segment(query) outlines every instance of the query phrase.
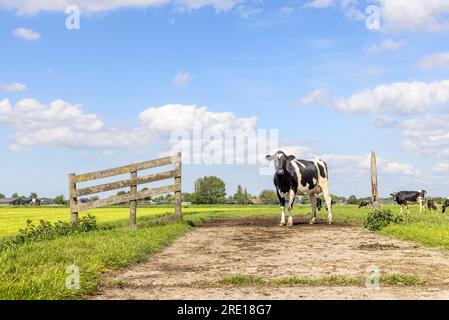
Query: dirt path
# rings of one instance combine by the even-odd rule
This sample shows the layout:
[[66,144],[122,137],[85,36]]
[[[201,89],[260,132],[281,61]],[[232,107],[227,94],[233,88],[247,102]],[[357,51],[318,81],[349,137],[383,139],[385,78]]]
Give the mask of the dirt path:
[[[277,217],[243,218],[211,221],[200,226],[190,233],[178,239],[169,247],[152,257],[146,262],[120,273],[107,275],[109,280],[117,281],[121,284],[103,288],[94,299],[449,299],[449,254],[441,250],[422,247],[410,242],[396,240],[381,236],[353,226],[337,224],[329,226],[323,222],[311,226],[304,220],[296,221],[292,228],[281,228],[277,226]],[[418,277],[427,283],[417,286],[382,286],[378,288],[368,288],[362,285],[346,286],[307,286],[303,285],[279,286],[227,286],[216,283],[225,276],[240,274],[256,276],[268,280],[295,276],[316,278],[317,277],[337,275],[352,277],[367,276],[367,266],[378,266],[382,275],[398,274]]]

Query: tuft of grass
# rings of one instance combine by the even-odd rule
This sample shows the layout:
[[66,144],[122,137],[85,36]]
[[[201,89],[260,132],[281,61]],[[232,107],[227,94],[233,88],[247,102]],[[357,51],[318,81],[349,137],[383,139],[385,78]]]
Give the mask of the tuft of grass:
[[368,229],[372,231],[378,231],[392,224],[399,224],[403,222],[403,219],[401,215],[394,213],[390,210],[383,209],[385,210],[375,210],[369,213],[368,214],[363,226]]
[[393,274],[389,274],[391,275],[381,276],[380,279],[380,284],[386,286],[414,286],[426,284],[426,281],[425,281],[414,275],[407,275]]
[[223,285],[254,285],[267,285],[265,284],[269,283],[261,278],[251,275],[236,274],[238,275],[234,275],[226,276],[219,280],[218,282]]
[[[361,276],[350,276],[336,275],[316,277],[305,277],[295,276],[265,280],[257,276],[237,274],[224,277],[217,282],[220,284],[230,286],[365,286],[366,278]],[[414,275],[389,274],[380,277],[379,282],[380,286],[416,286],[425,284],[425,281]]]

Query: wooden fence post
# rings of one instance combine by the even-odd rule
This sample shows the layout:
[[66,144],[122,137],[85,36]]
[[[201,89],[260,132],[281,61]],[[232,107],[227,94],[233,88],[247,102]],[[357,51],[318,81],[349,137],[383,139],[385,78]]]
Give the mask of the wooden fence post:
[[182,155],[179,151],[179,153],[177,153],[177,161],[175,165],[175,169],[177,173],[177,175],[175,178],[175,185],[179,185],[179,190],[175,191],[175,214],[179,220],[182,220],[182,201],[181,180],[181,173],[182,167],[181,163],[182,159]]
[[69,203],[71,214],[71,221],[73,222],[77,222],[78,220],[78,212],[73,210],[77,204],[77,198],[75,192],[76,190],[75,173],[71,173],[70,175],[69,173]]
[[374,151],[372,151],[371,156],[371,182],[372,198],[372,202],[373,208],[377,209],[378,208],[380,207],[378,200],[378,189],[377,170],[377,166],[376,155]]
[[[133,200],[131,201],[130,202],[130,223],[129,221],[130,227],[136,227],[137,223],[136,213],[137,207],[137,200]],[[137,185],[132,185],[130,188],[130,194],[137,193]],[[137,171],[132,171],[131,174],[131,179],[136,179],[137,177]]]

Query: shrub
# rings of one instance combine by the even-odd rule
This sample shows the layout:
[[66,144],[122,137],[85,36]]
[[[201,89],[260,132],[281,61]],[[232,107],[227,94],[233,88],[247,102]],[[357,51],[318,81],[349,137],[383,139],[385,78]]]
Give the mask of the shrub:
[[37,226],[33,224],[31,220],[27,220],[25,228],[20,230],[18,235],[3,239],[0,243],[0,250],[4,248],[19,244],[31,242],[36,242],[54,239],[59,236],[63,236],[73,234],[98,230],[95,216],[88,215],[83,217],[82,217],[76,222],[68,222],[58,221],[52,224],[52,223],[45,220],[40,220]]
[[381,230],[391,224],[395,224],[402,223],[403,219],[401,215],[395,214],[390,210],[376,210],[369,213],[368,214],[366,219],[364,223],[364,227],[370,230],[375,231]]

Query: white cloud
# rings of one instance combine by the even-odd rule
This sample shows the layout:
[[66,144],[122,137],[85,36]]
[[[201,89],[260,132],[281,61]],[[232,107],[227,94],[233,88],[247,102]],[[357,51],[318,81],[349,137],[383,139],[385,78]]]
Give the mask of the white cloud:
[[138,117],[138,125],[131,128],[116,128],[105,124],[98,115],[84,112],[81,105],[76,105],[60,100],[56,100],[47,105],[41,103],[34,99],[21,99],[12,106],[9,100],[5,99],[0,101],[0,124],[4,124],[14,129],[13,140],[9,147],[11,151],[20,151],[42,146],[69,148],[84,148],[111,149],[127,147],[145,147],[156,141],[167,139],[174,130],[185,130],[191,134],[195,125],[200,127],[204,130],[208,129],[223,132],[227,129],[253,130],[258,122],[256,117],[241,118],[230,112],[213,112],[204,107],[197,107],[193,105],[175,104],[149,108],[143,111]]
[[311,8],[327,8],[335,5],[335,0],[314,0],[307,2],[304,6],[304,7]]
[[174,86],[180,88],[185,87],[193,80],[194,76],[187,72],[183,72],[181,71],[179,72],[178,72],[173,80],[173,82]]
[[434,166],[433,171],[437,172],[441,172],[445,173],[449,171],[449,163],[439,163]]
[[24,84],[16,82],[12,83],[0,83],[0,90],[8,92],[23,92],[27,90],[27,86]]
[[27,14],[31,15],[43,12],[57,11],[62,12],[70,5],[77,5],[82,11],[89,12],[101,12],[113,10],[121,8],[135,8],[156,7],[171,4],[182,10],[195,10],[207,6],[211,6],[218,12],[229,11],[240,3],[244,1],[240,0],[117,0],[113,1],[95,0],[60,0],[56,1],[52,0],[17,0],[13,1],[7,0],[0,0],[0,8],[17,11],[20,14]]
[[404,138],[401,145],[406,149],[418,154],[427,156],[449,158],[449,113],[439,113],[437,114],[428,114],[424,116],[406,120],[400,124],[404,130],[402,134]]
[[326,104],[327,97],[327,93],[325,90],[321,89],[317,89],[313,91],[308,95],[304,97],[300,100],[301,105],[310,106],[310,105],[319,104]]
[[149,130],[161,133],[163,132],[168,133],[174,130],[187,130],[190,132],[195,125],[206,129],[223,131],[227,129],[238,129],[245,131],[253,129],[257,123],[257,117],[240,118],[231,112],[211,112],[205,107],[198,107],[194,105],[169,104],[158,107],[149,108],[142,112],[138,117],[140,124]]
[[449,102],[449,80],[445,80],[428,83],[416,81],[414,82],[400,82],[384,85],[379,85],[372,89],[368,89],[357,92],[346,98],[342,97],[335,99],[333,107],[335,110],[343,112],[366,113],[377,114],[375,113],[396,114],[410,114],[428,111],[431,106]]
[[263,9],[259,7],[255,7],[250,5],[239,5],[235,10],[236,13],[243,18],[246,19],[252,16],[257,15],[263,12]]
[[356,7],[361,3],[364,5],[373,4],[379,6],[382,21],[381,26],[381,31],[390,34],[400,34],[406,32],[420,33],[427,32],[440,32],[449,30],[449,1],[445,0],[387,0],[367,1],[347,0],[312,0],[305,3],[306,8],[324,9],[339,6],[348,18],[358,20],[366,19],[364,13]]
[[365,54],[373,54],[380,53],[386,51],[395,51],[405,45],[405,41],[401,40],[396,41],[392,39],[386,39],[379,44],[374,44],[364,49]]
[[437,69],[445,69],[449,68],[449,52],[444,52],[440,53],[436,53],[425,56],[419,63],[420,68],[424,70]]
[[402,32],[416,32],[420,33],[424,32],[445,31],[449,30],[449,1],[445,0],[380,0],[381,8],[381,15],[384,22],[381,27],[383,31],[390,33],[398,34]]
[[379,127],[394,127],[398,125],[398,122],[392,118],[387,116],[382,116],[384,117],[378,117],[370,120],[369,123],[374,126]]
[[380,65],[375,65],[377,66],[371,66],[364,70],[364,75],[368,77],[376,77],[384,73],[385,72],[385,68],[384,67]]
[[13,33],[16,37],[21,38],[28,41],[35,41],[40,39],[41,38],[41,34],[32,30],[33,29],[29,29],[21,27],[14,30]]
[[304,7],[307,8],[319,9],[323,9],[331,7],[335,7],[339,6],[339,7],[345,15],[347,17],[352,20],[365,20],[365,14],[361,11],[356,6],[358,2],[357,0],[313,0],[305,3]]
[[[367,181],[369,179],[370,169],[371,154],[355,154],[350,155],[344,154],[322,153],[317,152],[305,146],[293,145],[286,145],[279,148],[286,153],[294,155],[303,159],[312,159],[321,158],[327,163],[332,176],[334,177],[347,179],[349,174],[352,177],[367,177]],[[420,176],[421,171],[410,164],[402,163],[381,157],[377,157],[377,160],[379,175],[400,176]]]

